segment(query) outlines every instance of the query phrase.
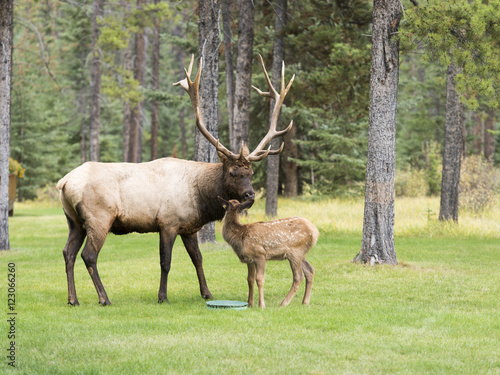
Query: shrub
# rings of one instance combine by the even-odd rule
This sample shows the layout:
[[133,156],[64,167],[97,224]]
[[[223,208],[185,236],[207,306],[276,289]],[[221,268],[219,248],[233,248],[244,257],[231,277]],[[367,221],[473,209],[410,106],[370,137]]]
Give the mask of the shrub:
[[461,208],[477,213],[481,212],[488,206],[494,204],[500,180],[499,172],[495,168],[492,163],[486,160],[482,156],[472,155],[466,158],[462,163],[459,190],[459,204]]
[[439,144],[434,141],[424,143],[423,151],[425,158],[425,175],[429,188],[429,195],[438,195],[441,190],[442,168],[441,164],[442,162],[442,157],[441,148]]
[[19,178],[23,178],[24,176],[25,170],[18,161],[10,157],[9,158],[9,174],[11,174],[15,175]]
[[405,170],[399,170],[396,172],[395,187],[397,196],[416,197],[425,196],[429,194],[429,185],[424,171],[417,169],[407,169]]

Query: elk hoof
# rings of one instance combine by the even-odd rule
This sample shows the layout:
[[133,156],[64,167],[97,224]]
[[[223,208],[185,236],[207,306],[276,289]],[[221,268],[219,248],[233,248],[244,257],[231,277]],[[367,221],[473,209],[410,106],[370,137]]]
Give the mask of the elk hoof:
[[78,300],[70,300],[69,302],[68,300],[68,305],[73,306],[79,306],[79,304]]
[[111,305],[111,302],[107,299],[103,301],[99,301],[99,303],[103,306]]
[[213,297],[211,293],[209,292],[205,292],[207,293],[203,293],[202,296],[205,299],[213,299]]
[[170,304],[169,300],[167,299],[169,298],[164,297],[166,298],[159,298],[158,301],[159,304],[164,303],[164,302]]

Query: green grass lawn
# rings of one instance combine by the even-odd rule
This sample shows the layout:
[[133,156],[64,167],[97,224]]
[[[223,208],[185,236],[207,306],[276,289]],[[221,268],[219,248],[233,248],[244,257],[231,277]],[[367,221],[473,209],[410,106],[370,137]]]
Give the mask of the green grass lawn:
[[[320,240],[306,258],[317,269],[310,306],[301,306],[304,284],[287,308],[278,307],[291,286],[292,278],[288,262],[268,262],[266,272],[265,296],[267,308],[238,311],[209,310],[200,296],[195,270],[180,240],[175,244],[168,288],[169,304],[156,303],[160,275],[157,234],[109,236],[99,258],[99,271],[112,305],[101,307],[91,280],[80,256],[75,267],[76,285],[80,307],[68,307],[65,270],[62,252],[67,236],[66,221],[60,209],[16,204],[16,215],[10,221],[11,251],[0,253],[4,312],[1,373],[50,374],[349,374],[427,373],[432,374],[500,374],[500,238],[498,210],[480,218],[463,214],[459,226],[442,225],[433,221],[429,212],[436,209],[436,201],[430,198],[423,201],[406,201],[396,207],[396,248],[399,265],[368,267],[349,263],[360,249],[363,201],[280,201],[280,214],[308,216],[321,230]],[[216,299],[247,300],[246,268],[220,237],[220,224],[216,224],[219,244],[203,246],[204,266],[209,288]],[[16,370],[9,368],[5,354],[8,348],[7,302],[6,296],[8,262],[16,264]],[[250,210],[248,222],[263,219],[263,201]]]

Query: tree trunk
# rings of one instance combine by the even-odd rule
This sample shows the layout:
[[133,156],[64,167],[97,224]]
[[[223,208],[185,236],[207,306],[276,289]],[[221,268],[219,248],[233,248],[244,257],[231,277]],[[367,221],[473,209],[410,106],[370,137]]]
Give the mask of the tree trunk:
[[[218,71],[219,57],[218,53],[219,41],[219,30],[218,26],[219,6],[219,0],[199,0],[199,17],[198,54],[203,57],[203,64],[199,91],[201,116],[203,117],[208,131],[216,138],[218,138]],[[196,129],[195,138],[195,160],[198,161],[217,163],[218,156],[215,147],[207,141],[200,132]],[[215,225],[213,222],[206,225],[198,234],[198,238],[199,242],[215,242]]]
[[14,3],[10,0],[3,0],[0,4],[0,42],[2,46],[0,53],[2,57],[0,60],[0,250],[10,250],[8,217],[9,207],[9,167],[10,145],[11,98],[12,57],[13,33],[13,13]]
[[[160,32],[160,23],[157,17],[155,17],[154,22],[153,30],[152,53],[152,86],[155,91],[159,90],[159,71],[160,49],[159,30]],[[159,104],[157,100],[152,100],[151,117],[151,160],[154,160],[158,158],[158,141],[159,119]],[[155,0],[154,3],[157,4],[159,0]]]
[[447,221],[449,220],[458,221],[458,201],[461,161],[462,157],[464,137],[463,131],[464,127],[464,113],[463,106],[456,91],[455,84],[455,76],[459,73],[459,69],[453,65],[449,65],[447,72],[447,90],[446,113],[444,142],[442,179],[439,221]]
[[100,114],[100,100],[101,78],[101,58],[97,46],[97,44],[100,32],[99,28],[98,21],[103,15],[104,0],[94,0],[93,4],[94,8],[92,23],[92,48],[91,71],[90,104],[90,124],[89,128],[90,132],[89,139],[89,161],[99,161],[99,157],[100,153],[99,146]]
[[84,163],[87,161],[87,141],[86,143],[87,135],[87,125],[86,121],[85,114],[87,110],[86,99],[86,95],[83,89],[80,93],[80,109],[79,111],[82,117],[81,120],[81,135],[80,148],[81,162]]
[[495,130],[495,110],[491,109],[487,111],[487,117],[484,123],[484,156],[487,160],[494,161],[495,149],[495,136],[491,132]]
[[240,0],[239,5],[238,44],[238,52],[236,66],[236,77],[234,97],[233,126],[233,139],[229,139],[232,152],[239,153],[242,142],[248,144],[250,112],[250,103],[251,81],[253,53],[254,19],[254,6],[252,0]]
[[[179,126],[180,130],[181,146],[182,158],[185,159],[187,158],[187,152],[186,131],[185,122],[186,112],[184,107],[181,107],[179,111]],[[174,47],[176,58],[180,71],[180,80],[185,79],[184,67],[185,69],[185,53],[183,47]],[[177,26],[173,31],[174,36],[183,37],[181,26]],[[182,96],[185,92],[183,88],[179,86],[180,93]],[[185,14],[183,12],[184,19],[187,19]]]
[[293,141],[297,135],[297,129],[295,124],[290,131],[285,135],[284,139],[285,145],[284,144],[285,156],[283,166],[285,172],[284,195],[289,198],[298,196],[298,167],[296,163],[290,159],[298,157],[298,149],[297,145]]
[[[88,135],[87,120],[86,115],[88,110],[86,97],[88,93],[86,86],[85,88],[81,88],[79,93],[80,99],[78,104],[79,106],[79,112],[81,116],[81,125],[80,130],[81,134],[80,149],[81,161],[83,165],[87,160],[87,139]],[[82,48],[80,57],[82,66],[84,66],[86,60],[87,54],[84,48],[83,50]],[[86,76],[85,71],[82,70],[81,76],[82,82],[86,82]]]
[[[142,102],[139,102],[131,108],[131,112],[129,157],[129,161],[138,163],[142,161]],[[135,46],[134,67],[134,78],[138,81],[140,86],[143,86],[144,80],[145,45],[144,31],[142,30],[135,34]],[[137,0],[137,9],[141,10],[146,0]]]
[[370,85],[370,105],[365,200],[363,228],[363,235],[361,249],[353,261],[374,265],[376,263],[397,264],[394,242],[394,210],[395,188],[395,143],[397,100],[399,65],[399,43],[394,39],[398,29],[401,13],[399,0],[374,0],[373,13],[372,40],[372,55]]
[[[186,128],[185,130],[185,110],[183,106],[179,111],[179,118],[180,134],[181,140],[182,156],[185,160],[187,156]],[[185,78],[184,67],[184,52],[182,48],[179,48],[177,55],[177,59],[179,63],[180,69],[180,78],[183,79]],[[181,94],[184,94],[184,89],[181,87],[179,87]]]
[[[281,69],[284,58],[285,50],[283,32],[286,22],[287,0],[277,0],[275,6],[275,30],[273,50],[272,81],[273,86],[277,88],[280,87]],[[279,182],[280,155],[269,155],[267,159],[266,190],[266,215],[273,217],[277,215],[277,205]],[[281,139],[275,139],[271,141],[271,148],[276,149],[280,147]],[[274,106],[274,100],[270,100],[270,110],[271,114]]]
[[226,87],[227,99],[228,121],[229,138],[230,140],[234,139],[234,128],[233,121],[234,117],[233,113],[234,107],[234,74],[233,51],[231,25],[231,0],[223,0],[222,5],[222,17],[223,23],[224,43],[225,65]]

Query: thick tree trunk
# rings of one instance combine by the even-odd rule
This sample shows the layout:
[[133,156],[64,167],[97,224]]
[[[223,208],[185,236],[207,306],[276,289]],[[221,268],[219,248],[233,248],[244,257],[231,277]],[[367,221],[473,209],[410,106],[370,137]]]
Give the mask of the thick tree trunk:
[[[87,139],[88,135],[87,119],[86,114],[88,113],[87,102],[88,88],[86,87],[80,89],[79,95],[80,99],[78,104],[79,106],[79,112],[81,117],[80,136],[80,152],[81,160],[82,164],[88,160],[87,153]],[[87,56],[85,49],[82,49],[80,57],[82,66],[84,67]],[[81,78],[84,83],[86,80],[86,73],[82,70]]]
[[493,161],[495,153],[495,137],[493,133],[495,126],[495,112],[492,108],[487,113],[487,117],[484,123],[484,157],[488,160]]
[[439,220],[444,221],[452,220],[458,222],[458,200],[461,162],[463,153],[464,131],[464,113],[463,106],[456,91],[455,84],[455,76],[459,73],[459,69],[453,65],[449,65],[447,73],[447,92],[446,113],[444,143],[443,158],[443,165],[440,208]]
[[233,128],[233,139],[229,139],[232,152],[239,153],[242,142],[248,144],[250,112],[250,103],[251,81],[253,53],[254,19],[254,8],[253,1],[249,0],[240,0],[239,5],[238,44],[238,52],[236,64],[236,77],[234,97]]
[[[219,30],[218,26],[219,8],[219,0],[199,0],[199,19],[198,54],[203,57],[203,64],[199,91],[201,115],[204,119],[207,129],[214,137],[218,138],[218,71],[219,57],[218,53],[219,41]],[[208,142],[200,132],[196,129],[195,138],[195,160],[207,162],[216,163],[218,158],[215,147]],[[215,226],[213,222],[206,225],[198,234],[198,238],[200,242],[215,242]]]
[[[182,158],[187,159],[187,150],[186,133],[185,122],[186,112],[184,107],[181,107],[179,111],[179,125],[181,142],[181,146]],[[182,47],[173,46],[173,53],[175,53],[176,58],[179,68],[179,74],[180,80],[185,79],[184,67],[185,69],[185,53]],[[180,24],[173,29],[173,34],[178,37],[183,37],[182,30]],[[185,92],[183,88],[179,86],[180,93],[182,96]]]
[[286,134],[284,138],[285,146],[284,145],[285,152],[285,156],[283,166],[285,173],[285,180],[284,195],[287,197],[298,197],[298,167],[296,163],[290,159],[298,157],[298,147],[293,141],[296,137],[297,133],[297,129],[294,125],[291,130]]
[[0,2],[0,40],[1,46],[0,53],[1,57],[0,62],[0,250],[10,250],[8,217],[9,207],[9,167],[10,145],[11,96],[12,58],[13,32],[13,11],[14,5],[12,0],[4,0]]
[[[159,71],[160,49],[160,42],[159,38],[160,24],[159,20],[155,16],[154,23],[153,31],[152,52],[152,86],[155,91],[159,90]],[[158,158],[158,141],[159,119],[159,104],[157,100],[153,100],[151,106],[152,104],[151,113],[151,160],[154,160]],[[159,0],[155,0],[155,4],[157,4]]]
[[92,24],[92,48],[91,71],[90,104],[90,124],[89,128],[90,132],[89,139],[89,160],[94,161],[99,161],[99,157],[100,153],[99,146],[100,116],[100,100],[101,78],[101,58],[97,46],[97,44],[100,32],[98,23],[98,19],[103,16],[103,12],[104,0],[94,0],[93,4],[94,8]]
[[[180,135],[181,139],[182,157],[185,159],[187,156],[187,144],[186,140],[185,117],[185,109],[181,108],[179,112],[179,117]],[[182,48],[179,48],[177,55],[177,59],[179,63],[180,69],[180,78],[183,79],[185,78],[184,67],[184,52]],[[184,92],[184,88],[180,87],[181,94],[185,93]]]
[[[140,102],[131,108],[130,136],[129,157],[129,161],[139,163],[142,161],[142,102]],[[136,34],[135,37],[134,72],[134,78],[138,81],[140,86],[143,86],[144,80],[145,47],[144,32],[142,30]],[[137,0],[137,8],[138,10],[142,9],[145,2],[145,0]]]
[[223,23],[224,43],[225,65],[226,86],[228,118],[228,126],[230,143],[234,136],[233,114],[234,106],[234,74],[233,51],[231,25],[231,0],[223,0],[222,5],[222,17]]
[[[274,87],[280,87],[281,68],[285,53],[283,32],[286,22],[287,0],[277,0],[275,4],[275,30],[273,50],[272,81]],[[277,215],[277,205],[279,182],[280,155],[269,155],[267,159],[266,192],[266,215],[273,217]],[[281,139],[274,139],[271,143],[272,150],[280,147]],[[274,100],[271,100],[270,109],[271,114],[274,106]]]
[[85,115],[87,111],[86,98],[86,94],[83,90],[80,93],[80,101],[79,105],[80,107],[79,111],[81,116],[82,116],[81,121],[81,129],[80,131],[81,135],[80,148],[81,162],[84,163],[87,161],[87,130],[88,132],[87,125]]
[[365,198],[362,245],[360,251],[353,261],[373,264],[378,263],[397,264],[394,242],[394,210],[395,188],[395,143],[397,99],[399,67],[399,46],[395,38],[399,25],[401,14],[401,6],[399,0],[374,0],[373,12],[372,53],[370,84],[370,106]]

